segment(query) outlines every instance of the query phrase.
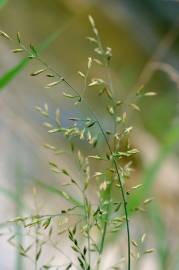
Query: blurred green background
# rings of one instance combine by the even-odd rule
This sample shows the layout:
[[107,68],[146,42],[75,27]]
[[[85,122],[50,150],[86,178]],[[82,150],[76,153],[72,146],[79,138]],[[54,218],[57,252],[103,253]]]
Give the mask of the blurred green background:
[[[179,192],[179,123],[178,119],[179,99],[179,1],[151,0],[65,0],[4,0],[0,0],[0,29],[13,36],[19,31],[25,44],[31,43],[36,46],[45,45],[40,56],[57,69],[76,87],[80,87],[80,81],[77,71],[82,70],[86,67],[87,58],[92,55],[92,49],[85,37],[91,35],[91,29],[87,18],[88,14],[92,14],[105,44],[113,49],[112,68],[112,76],[114,81],[116,96],[125,100],[142,84],[147,91],[155,91],[158,95],[154,98],[149,98],[141,101],[142,112],[130,115],[130,121],[134,127],[132,138],[133,144],[141,150],[140,154],[135,161],[135,170],[132,181],[137,182],[144,181],[145,195],[155,198],[148,211],[134,218],[133,225],[136,236],[142,227],[147,233],[150,242],[156,249],[155,254],[145,256],[137,269],[154,269],[170,270],[179,269],[179,260],[178,256],[179,248],[179,221],[178,214]],[[64,126],[68,124],[66,118],[80,113],[77,109],[71,110],[70,104],[64,105],[64,99],[59,94],[58,90],[44,89],[45,80],[40,77],[33,79],[28,75],[39,67],[38,63],[22,60],[22,56],[12,54],[10,42],[0,39],[0,145],[1,149],[0,162],[0,221],[2,222],[33,208],[32,195],[33,177],[58,187],[59,179],[50,172],[47,165],[52,155],[41,146],[46,142],[64,146],[66,142],[56,136],[49,136],[42,124],[42,119],[34,109],[36,105],[41,105],[48,102],[51,113],[60,106]],[[0,269],[31,269],[3,237],[0,246],[1,255],[0,262]],[[65,203],[56,196],[47,191],[39,191],[39,199],[44,205],[44,211],[54,212]],[[93,91],[87,95],[91,105],[103,121],[110,125],[101,108],[97,97]],[[65,165],[70,162],[73,169],[73,161],[66,159],[59,161]],[[82,144],[81,148],[84,153],[89,150],[87,146]],[[138,194],[139,202],[143,195]],[[60,86],[62,91],[66,90],[64,86]],[[109,253],[108,261],[113,259]],[[137,203],[134,199],[131,204]]]

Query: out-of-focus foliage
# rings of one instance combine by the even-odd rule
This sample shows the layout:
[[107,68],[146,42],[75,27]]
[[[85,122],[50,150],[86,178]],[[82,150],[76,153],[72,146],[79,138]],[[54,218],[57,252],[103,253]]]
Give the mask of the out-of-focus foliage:
[[0,8],[1,8],[6,4],[8,3],[8,0],[0,0]]

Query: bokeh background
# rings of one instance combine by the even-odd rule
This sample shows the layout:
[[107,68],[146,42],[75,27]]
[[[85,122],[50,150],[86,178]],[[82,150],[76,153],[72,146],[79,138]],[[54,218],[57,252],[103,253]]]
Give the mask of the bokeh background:
[[[147,183],[146,187],[149,197],[154,197],[154,201],[146,212],[139,214],[134,218],[133,225],[136,235],[141,231],[147,232],[148,244],[156,249],[155,253],[145,255],[136,269],[169,270],[179,269],[179,218],[178,214],[179,192],[179,123],[178,119],[179,97],[179,1],[155,0],[61,0],[7,0],[0,0],[0,29],[13,36],[19,31],[25,44],[31,43],[37,46],[47,41],[47,46],[41,53],[41,57],[62,73],[75,87],[81,87],[81,81],[76,71],[86,68],[87,59],[92,53],[92,49],[85,37],[91,35],[91,29],[87,18],[89,13],[93,15],[104,43],[113,49],[112,68],[111,70],[117,96],[125,99],[142,84],[147,91],[157,91],[157,97],[144,99],[140,105],[142,109],[141,113],[135,113],[131,115],[130,120],[135,129],[132,135],[132,143],[141,150],[135,161],[135,171],[130,181]],[[42,147],[44,143],[51,143],[64,148],[66,142],[57,136],[50,136],[42,125],[43,119],[34,109],[36,105],[42,105],[47,102],[52,113],[60,107],[63,125],[68,125],[67,118],[81,113],[85,110],[71,109],[70,104],[64,105],[65,99],[60,96],[57,89],[43,89],[46,82],[42,77],[32,78],[28,74],[39,68],[39,64],[35,62],[28,62],[20,55],[11,54],[12,45],[5,40],[0,39],[0,147],[1,151],[0,160],[0,223],[25,213],[32,213],[34,205],[32,191],[33,179],[39,179],[51,185],[58,187],[60,179],[48,169],[48,160],[52,158],[51,153]],[[0,248],[0,269],[6,270],[17,269],[32,269],[30,263],[18,255],[15,248],[6,242],[8,237],[1,237]],[[66,203],[56,195],[42,189],[38,189],[38,198],[43,212],[55,212]],[[110,241],[106,253],[105,269],[119,256],[114,239]],[[108,125],[107,120],[100,106],[98,97],[92,92],[88,97],[90,103],[104,122]],[[65,166],[69,163],[73,171],[74,164],[71,158],[62,158],[57,157],[57,161]],[[79,144],[80,149],[86,154],[90,148],[84,144]],[[19,241],[25,241],[18,227]],[[48,254],[54,253],[49,247]],[[63,85],[62,90],[66,90]]]

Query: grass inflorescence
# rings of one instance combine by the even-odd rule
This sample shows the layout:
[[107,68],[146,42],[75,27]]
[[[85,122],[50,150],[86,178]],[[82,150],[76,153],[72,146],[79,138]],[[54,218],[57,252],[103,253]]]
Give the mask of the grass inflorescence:
[[[30,72],[30,77],[45,76],[49,81],[44,87],[48,89],[57,88],[62,84],[66,85],[70,91],[63,92],[62,95],[75,106],[85,105],[86,111],[89,117],[82,118],[71,117],[69,120],[71,124],[67,127],[63,127],[61,119],[61,113],[59,109],[56,110],[54,119],[49,113],[48,103],[41,106],[37,105],[36,109],[45,119],[44,126],[47,128],[49,135],[58,134],[62,134],[69,143],[69,150],[61,149],[48,143],[43,144],[45,148],[52,152],[55,156],[72,154],[77,165],[77,170],[80,170],[83,181],[79,180],[71,173],[70,168],[62,168],[54,161],[49,161],[49,168],[53,173],[63,175],[67,180],[67,184],[78,191],[80,195],[79,201],[70,194],[64,189],[57,189],[40,181],[36,181],[36,184],[58,195],[71,204],[71,208],[61,209],[59,213],[41,215],[37,206],[35,215],[22,217],[16,217],[8,222],[22,225],[26,229],[33,240],[29,246],[24,247],[15,243],[15,236],[11,236],[9,242],[17,247],[21,255],[30,259],[34,264],[34,269],[58,269],[62,267],[67,270],[72,268],[86,270],[99,269],[102,263],[104,250],[108,233],[118,234],[124,225],[126,226],[127,240],[127,252],[126,269],[131,270],[131,258],[137,260],[144,254],[153,252],[153,249],[148,249],[143,252],[141,247],[144,243],[145,238],[145,234],[142,235],[139,243],[132,239],[129,216],[128,201],[128,196],[132,193],[141,188],[142,184],[135,185],[129,189],[126,185],[126,181],[130,176],[132,169],[131,167],[133,156],[137,154],[138,150],[130,145],[130,135],[132,128],[128,123],[128,116],[127,111],[130,109],[137,112],[142,111],[137,103],[140,98],[146,96],[154,96],[155,92],[145,92],[144,87],[140,87],[136,92],[132,100],[129,104],[116,98],[110,68],[112,56],[112,49],[103,45],[93,17],[89,15],[89,20],[92,30],[92,36],[86,38],[94,45],[94,56],[89,56],[85,71],[77,71],[82,80],[82,86],[80,90],[75,87],[60,73],[42,59],[34,45],[25,46],[19,32],[14,39],[4,32],[0,30],[0,36],[8,40],[17,44],[16,48],[11,51],[16,54],[24,53],[26,57],[38,61],[40,69]],[[60,220],[60,228],[59,237],[64,234],[69,240],[72,250],[76,255],[76,260],[74,261],[67,255],[67,264],[62,266],[57,266],[53,264],[53,260],[43,263],[39,262],[42,255],[43,246],[50,243],[55,250],[60,250],[60,241],[54,241],[52,236],[54,232],[53,227],[55,220]],[[112,126],[110,130],[106,130],[102,120],[90,106],[86,97],[86,92],[92,88],[97,89],[100,98],[105,97],[106,104],[104,105]],[[74,137],[89,144],[92,150],[92,154],[86,155],[82,154],[78,146],[76,147]],[[103,77],[91,77],[92,71],[96,64],[102,69]],[[95,186],[98,199],[94,201],[91,198],[90,191],[93,179],[96,181]],[[100,170],[93,172],[92,160],[99,165]],[[101,137],[106,145],[103,150],[98,146]],[[153,198],[149,198],[144,201],[144,206],[148,204]],[[110,269],[121,269],[119,265],[113,265]],[[114,189],[117,194],[117,200],[113,194]],[[34,246],[34,257],[30,252]],[[34,229],[33,236],[30,231]],[[43,239],[43,232],[46,233]]]

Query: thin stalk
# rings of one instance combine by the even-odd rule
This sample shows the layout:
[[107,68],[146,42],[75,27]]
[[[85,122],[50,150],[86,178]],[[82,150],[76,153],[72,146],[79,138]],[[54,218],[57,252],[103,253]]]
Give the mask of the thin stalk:
[[84,208],[86,213],[85,213],[87,228],[87,244],[88,248],[87,246],[88,252],[88,263],[90,267],[91,265],[91,248],[90,233],[90,225],[89,214],[88,201],[85,195],[84,196],[84,202],[85,206]]
[[[35,227],[35,254],[34,258],[35,256],[34,261],[34,270],[38,270],[38,260],[37,255],[39,251],[38,252],[39,248],[39,236],[38,238],[39,230],[39,224],[36,224]],[[35,214],[38,215],[38,210],[39,206],[38,208],[37,197],[37,192],[35,186],[33,189],[34,200]]]
[[[101,241],[99,249],[99,254],[101,255],[103,251],[104,247],[104,243],[107,229],[108,221],[109,218],[110,204],[108,203],[106,211],[107,212],[105,218],[104,228],[103,229]],[[109,192],[109,198],[111,198],[111,195],[112,183],[110,183]],[[99,265],[98,266],[99,268]]]

